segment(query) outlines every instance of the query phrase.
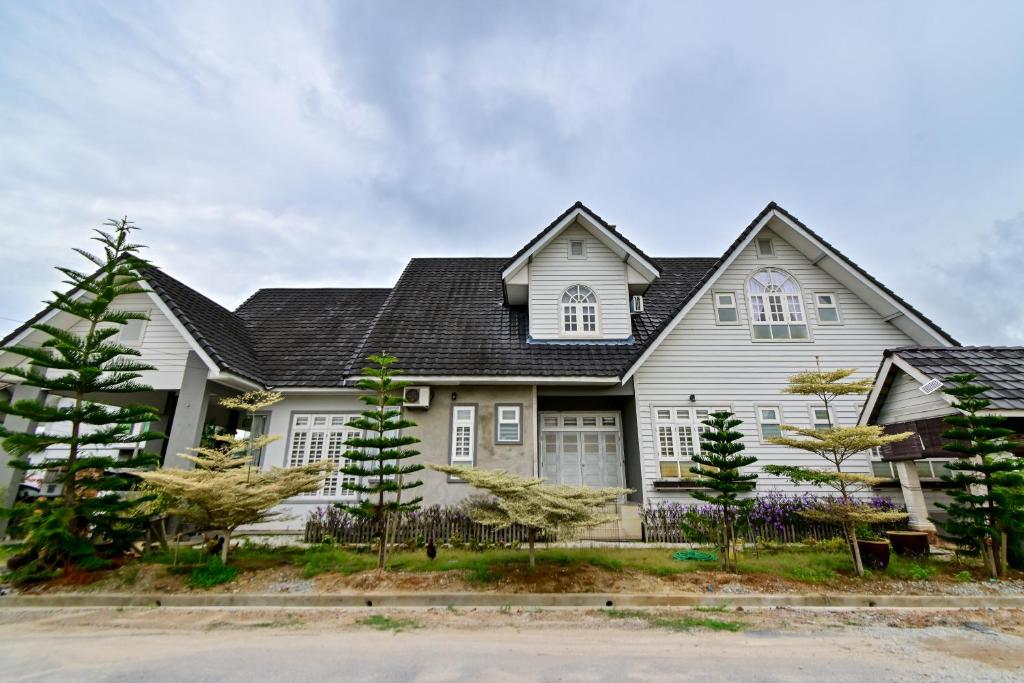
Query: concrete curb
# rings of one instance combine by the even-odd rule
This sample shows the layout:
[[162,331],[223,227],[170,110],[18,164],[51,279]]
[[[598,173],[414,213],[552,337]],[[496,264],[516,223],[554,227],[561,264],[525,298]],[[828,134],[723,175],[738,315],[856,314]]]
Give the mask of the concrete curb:
[[939,595],[789,594],[624,594],[602,593],[405,593],[349,594],[314,593],[308,594],[201,594],[81,594],[11,595],[0,597],[0,608],[209,607],[292,608],[409,607],[542,607],[565,608],[638,607],[694,607],[698,606],[759,607],[916,608],[1024,608],[1024,595],[945,596]]

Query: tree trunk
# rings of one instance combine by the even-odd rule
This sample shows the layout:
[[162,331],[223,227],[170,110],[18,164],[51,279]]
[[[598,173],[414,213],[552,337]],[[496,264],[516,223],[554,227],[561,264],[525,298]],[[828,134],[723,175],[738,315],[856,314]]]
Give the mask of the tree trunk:
[[863,577],[865,572],[857,541],[856,530],[855,526],[851,523],[845,523],[849,543],[852,553],[852,558],[854,562],[855,570],[859,578]]
[[999,558],[998,569],[1000,577],[1005,576],[1008,566],[1008,553],[1009,537],[1006,529],[1001,529],[998,530],[1000,535],[999,550]]
[[229,529],[225,529],[223,533],[223,544],[220,557],[223,564],[227,565],[229,552],[232,531]]
[[531,572],[535,569],[535,547],[536,533],[535,529],[531,528],[528,531],[529,557],[529,568]]
[[387,513],[383,511],[383,505],[381,505],[381,516],[378,523],[379,535],[378,563],[377,572],[383,572],[386,564],[387,526],[389,517]]

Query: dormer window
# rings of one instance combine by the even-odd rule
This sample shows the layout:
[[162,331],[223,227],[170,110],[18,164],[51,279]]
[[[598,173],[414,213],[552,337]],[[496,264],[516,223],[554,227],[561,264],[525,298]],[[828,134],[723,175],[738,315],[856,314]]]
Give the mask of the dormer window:
[[585,240],[579,239],[574,239],[568,241],[568,259],[586,259],[586,244]]
[[562,334],[567,335],[592,335],[597,333],[597,297],[591,289],[584,285],[573,285],[564,291],[561,298],[562,320]]

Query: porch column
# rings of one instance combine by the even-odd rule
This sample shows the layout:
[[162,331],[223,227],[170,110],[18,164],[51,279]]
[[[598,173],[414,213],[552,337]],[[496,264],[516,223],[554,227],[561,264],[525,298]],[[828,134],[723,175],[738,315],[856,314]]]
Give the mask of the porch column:
[[905,502],[909,515],[908,521],[910,528],[917,531],[936,532],[936,527],[928,518],[928,511],[916,466],[913,460],[897,461],[895,466]]
[[[160,413],[159,419],[149,424],[149,430],[168,434],[169,424],[171,417],[169,410],[172,405],[173,397],[172,392],[164,392],[162,396],[162,405],[153,407],[159,407]],[[163,453],[163,448],[165,443],[165,439],[158,439],[145,442],[142,446],[145,451],[159,455]]]
[[[0,446],[0,487],[3,491],[2,507],[9,508],[14,503],[18,489],[24,478],[25,471],[11,467],[10,461],[14,458]],[[22,400],[45,400],[48,392],[40,388],[23,385],[16,385],[12,390],[11,403]],[[28,432],[36,429],[37,423],[33,422],[21,417],[8,414],[4,422],[4,427],[13,432]],[[0,539],[5,535],[8,522],[8,518],[0,518]]]
[[208,401],[207,386],[208,368],[195,352],[190,352],[186,364],[168,436],[166,455],[163,466],[167,468],[189,469],[193,464],[178,455],[198,446],[200,440],[206,414]]

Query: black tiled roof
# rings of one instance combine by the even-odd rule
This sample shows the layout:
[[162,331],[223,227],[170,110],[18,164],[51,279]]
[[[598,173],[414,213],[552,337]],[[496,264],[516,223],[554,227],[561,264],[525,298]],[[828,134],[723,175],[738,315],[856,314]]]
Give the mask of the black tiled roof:
[[502,262],[500,270],[502,271],[513,263],[521,256],[528,251],[573,211],[580,209],[588,214],[593,220],[612,233],[622,242],[657,268],[657,261],[649,257],[639,248],[618,231],[614,225],[610,224],[581,202],[577,201],[557,217],[510,258]]
[[1024,410],[1024,347],[963,346],[959,347],[902,347],[886,351],[887,356],[896,355],[930,378],[944,380],[951,375],[965,373],[976,373],[978,382],[992,387],[984,396],[992,401],[992,408],[1007,410]]
[[[152,266],[143,273],[153,289],[220,368],[268,386],[338,386],[361,369],[366,354],[385,350],[398,356],[405,371],[412,375],[621,377],[696,294],[708,282],[769,212],[778,211],[834,252],[843,261],[955,344],[955,340],[776,203],[770,202],[719,258],[646,258],[662,273],[645,292],[645,312],[631,317],[634,343],[530,343],[526,307],[506,305],[500,273],[575,209],[581,209],[610,231],[616,230],[578,201],[511,258],[424,258],[411,260],[394,289],[270,289],[258,291],[234,313]],[[2,341],[4,345],[46,313],[45,309]],[[642,252],[616,231],[617,236],[643,256]]]
[[262,382],[259,363],[255,354],[249,330],[240,318],[227,309],[155,267],[146,267],[142,273],[147,283],[171,310],[196,341],[221,369],[229,371],[256,382]]
[[354,355],[391,290],[372,288],[335,289],[264,289],[259,291],[237,309],[236,314],[248,327],[252,344],[259,362],[263,380],[268,386],[285,387],[307,386],[324,387],[341,386],[347,374],[362,367],[362,360]]
[[716,258],[670,258],[651,260],[662,269],[662,275],[645,293],[645,314],[633,317],[636,344],[592,343],[529,343],[527,307],[505,305],[500,276],[507,260],[500,258],[419,258],[411,260],[397,283],[360,351],[360,356],[383,349],[399,357],[404,370],[411,375],[430,375],[619,377],[653,338],[652,333],[683,298],[687,297]]

